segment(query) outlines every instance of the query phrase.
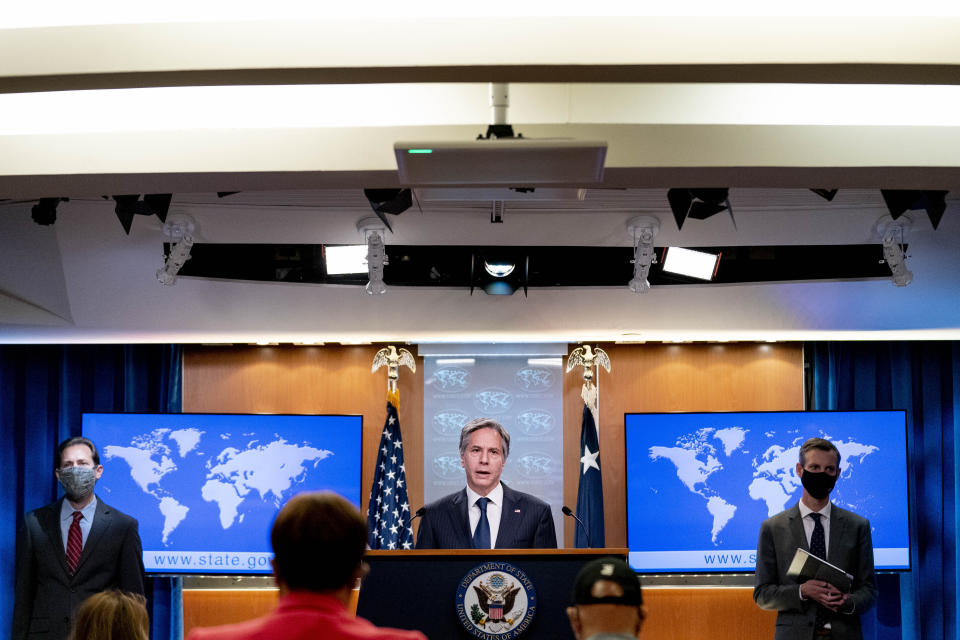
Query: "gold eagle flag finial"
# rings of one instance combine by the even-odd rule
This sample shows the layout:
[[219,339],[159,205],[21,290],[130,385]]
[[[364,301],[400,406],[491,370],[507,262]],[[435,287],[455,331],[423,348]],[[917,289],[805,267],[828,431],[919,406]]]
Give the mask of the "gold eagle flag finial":
[[611,367],[611,362],[607,353],[602,349],[598,347],[594,349],[590,345],[586,344],[573,350],[568,356],[566,370],[567,374],[577,366],[583,366],[583,383],[581,395],[586,404],[596,416],[597,387],[594,381],[596,373],[595,369],[598,365],[610,373]]
[[399,369],[401,365],[408,367],[411,371],[416,372],[416,360],[411,352],[403,348],[398,349],[391,345],[378,350],[374,356],[371,370],[374,374],[381,366],[387,365],[387,401],[399,409],[399,391],[398,387]]

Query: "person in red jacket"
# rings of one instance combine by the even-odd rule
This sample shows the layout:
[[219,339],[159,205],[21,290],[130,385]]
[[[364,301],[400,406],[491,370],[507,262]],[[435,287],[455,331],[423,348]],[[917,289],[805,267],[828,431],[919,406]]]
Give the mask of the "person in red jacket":
[[317,640],[427,640],[421,632],[378,627],[366,620],[352,615],[347,608],[352,590],[364,573],[363,557],[367,540],[366,522],[357,509],[344,498],[330,492],[308,492],[296,495],[281,509],[273,525],[271,539],[274,555],[273,570],[280,592],[278,605],[271,613],[250,621],[208,628],[195,628],[187,635],[187,640]]

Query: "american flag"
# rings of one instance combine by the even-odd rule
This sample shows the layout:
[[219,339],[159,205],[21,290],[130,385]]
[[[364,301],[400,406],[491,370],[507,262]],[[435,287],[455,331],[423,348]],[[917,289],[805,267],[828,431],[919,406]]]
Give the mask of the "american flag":
[[386,421],[382,433],[368,509],[368,544],[371,549],[413,549],[413,532],[410,517],[401,434],[397,410],[394,404],[388,402]]

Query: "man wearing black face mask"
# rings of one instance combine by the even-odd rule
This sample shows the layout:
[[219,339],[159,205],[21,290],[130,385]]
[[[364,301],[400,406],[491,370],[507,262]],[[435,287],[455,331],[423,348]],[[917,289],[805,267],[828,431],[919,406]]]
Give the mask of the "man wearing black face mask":
[[87,438],[73,437],[60,444],[55,455],[55,474],[65,493],[64,498],[26,514],[18,536],[15,599],[11,640],[62,640],[68,636],[74,610],[89,596],[112,588],[140,594],[144,593],[142,554],[137,521],[98,500],[92,489],[103,472],[96,446]]
[[[775,640],[858,640],[862,638],[859,616],[873,605],[875,598],[873,551],[869,520],[830,503],[829,496],[840,473],[840,454],[834,444],[822,438],[810,438],[801,447],[796,472],[804,489],[799,504],[764,521],[761,528],[758,544],[754,599],[762,609],[778,610]],[[853,583],[849,593],[844,593],[829,583],[819,580],[797,581],[786,574],[798,546],[853,575]]]

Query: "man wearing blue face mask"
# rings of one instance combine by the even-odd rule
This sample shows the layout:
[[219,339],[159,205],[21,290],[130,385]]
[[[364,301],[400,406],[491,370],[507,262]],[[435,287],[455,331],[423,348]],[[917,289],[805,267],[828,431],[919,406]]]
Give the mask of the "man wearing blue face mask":
[[103,472],[96,446],[87,438],[73,437],[60,444],[55,454],[55,474],[66,495],[60,500],[26,514],[18,536],[14,615],[12,625],[12,640],[64,640],[68,635],[74,611],[89,596],[112,588],[144,595],[144,581],[141,546],[137,521],[100,501],[94,493],[94,485]]
[[[861,640],[860,615],[873,605],[875,596],[873,548],[869,520],[830,503],[829,496],[840,474],[840,453],[834,444],[822,438],[811,438],[801,446],[796,472],[804,489],[799,504],[768,519],[762,523],[758,544],[754,599],[762,609],[778,610],[775,640]],[[854,576],[849,592],[844,592],[828,582],[817,580],[799,581],[786,575],[798,546]]]

